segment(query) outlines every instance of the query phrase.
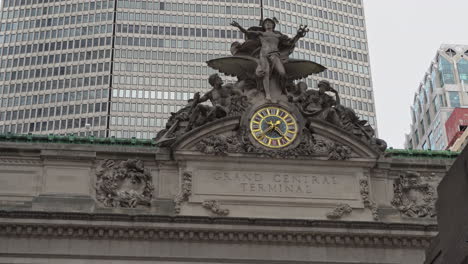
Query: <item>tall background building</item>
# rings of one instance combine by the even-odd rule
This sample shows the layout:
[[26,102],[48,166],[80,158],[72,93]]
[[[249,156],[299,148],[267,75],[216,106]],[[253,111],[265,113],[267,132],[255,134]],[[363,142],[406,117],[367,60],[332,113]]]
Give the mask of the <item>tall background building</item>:
[[287,1],[271,0],[232,0],[200,1],[196,0],[150,1],[132,0],[102,1],[4,0],[1,8],[0,45],[1,58],[0,69],[1,106],[0,111],[0,131],[19,133],[63,134],[74,133],[83,135],[89,133],[100,136],[152,138],[158,130],[162,129],[170,113],[179,110],[196,91],[208,91],[207,77],[214,72],[204,64],[209,59],[230,55],[230,46],[232,42],[243,38],[236,28],[229,25],[233,19],[245,27],[258,25],[261,16],[278,18],[280,22],[277,29],[292,37],[300,24],[310,25],[310,32],[299,43],[292,57],[316,61],[326,66],[329,70],[305,80],[310,87],[315,87],[318,80],[327,78],[341,94],[343,104],[356,110],[359,116],[376,128],[375,112],[363,7],[362,0],[291,0]]
[[409,149],[423,149],[442,150],[450,148],[456,140],[466,128],[468,124],[468,109],[463,109],[468,107],[468,67],[468,45],[451,45],[445,44],[441,46],[424,77],[415,94],[411,114],[412,122],[410,128],[410,133],[406,135],[405,147]]

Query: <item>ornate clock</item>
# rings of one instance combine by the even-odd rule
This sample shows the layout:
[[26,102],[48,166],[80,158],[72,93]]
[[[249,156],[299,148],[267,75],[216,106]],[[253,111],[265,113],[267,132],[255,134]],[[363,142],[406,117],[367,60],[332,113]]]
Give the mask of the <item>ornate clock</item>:
[[298,125],[296,119],[291,113],[280,107],[268,106],[269,107],[264,107],[255,112],[250,121],[250,130],[253,137],[257,142],[264,146],[271,148],[282,148],[288,146],[296,139],[298,132]]

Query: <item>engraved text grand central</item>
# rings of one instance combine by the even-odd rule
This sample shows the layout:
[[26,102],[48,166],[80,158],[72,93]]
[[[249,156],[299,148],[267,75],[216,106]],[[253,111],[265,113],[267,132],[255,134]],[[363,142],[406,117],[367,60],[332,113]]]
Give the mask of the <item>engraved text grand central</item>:
[[268,173],[232,172],[226,172],[216,171],[212,173],[211,178],[222,185],[227,184],[237,186],[237,191],[244,193],[296,193],[301,194],[312,193],[318,187],[337,185],[338,182],[335,176],[314,175],[294,174],[277,173],[273,172]]

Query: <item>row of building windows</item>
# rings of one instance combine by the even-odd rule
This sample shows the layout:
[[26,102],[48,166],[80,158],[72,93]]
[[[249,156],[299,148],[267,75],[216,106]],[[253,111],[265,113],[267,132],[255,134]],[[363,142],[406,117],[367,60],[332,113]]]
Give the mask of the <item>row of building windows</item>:
[[27,56],[19,58],[7,59],[0,59],[0,69],[9,68],[35,66],[37,65],[42,67],[46,64],[55,64],[73,62],[83,62],[91,60],[109,59],[111,54],[111,49],[106,49],[104,50],[98,50],[77,52],[69,53],[32,56]]
[[[59,76],[74,74],[86,74],[93,73],[110,72],[110,62],[106,62],[104,63],[81,64],[79,65],[68,66],[41,68],[28,70],[8,71],[0,73],[0,81],[8,81],[21,80],[33,78],[49,78]],[[84,82],[84,78],[79,78],[78,82],[83,81],[82,83],[77,83],[75,87],[87,86],[88,85]]]
[[116,112],[133,113],[162,113],[166,114],[177,111],[184,106],[181,105],[176,105],[170,104],[172,105],[164,104],[145,104],[141,103],[119,102],[114,102],[110,105],[112,105],[112,113]]
[[106,101],[101,103],[95,103],[76,105],[69,105],[50,107],[34,109],[27,109],[11,111],[4,111],[0,112],[0,121],[8,121],[21,120],[41,118],[58,117],[70,115],[88,114],[92,113],[107,112],[107,105]]
[[[186,100],[193,97],[193,93],[166,91],[147,91],[124,89],[113,89],[113,98],[142,99],[157,99],[185,101]],[[125,102],[127,103],[118,102],[112,103],[112,111],[127,112],[139,112],[162,113],[176,112],[182,105],[177,106],[173,105],[163,105],[159,104],[153,105]],[[342,101],[345,106],[350,107],[357,110],[370,112],[374,111],[372,103],[363,102],[359,100],[346,98],[342,98]],[[336,88],[345,95],[356,96],[362,96],[361,98],[366,98],[371,99],[371,93],[367,91],[355,88],[351,88],[347,86],[343,86],[337,85]]]
[[[59,5],[61,6],[49,6],[39,7],[40,11],[39,13],[44,14],[71,13],[86,11],[91,11],[112,8],[114,8],[114,0],[102,1],[94,1],[78,3]],[[3,0],[3,7],[7,8],[10,7],[18,7],[26,5],[33,5],[47,3],[59,3],[67,0],[54,0],[56,1],[50,0]]]
[[[124,63],[116,63],[115,75],[116,75],[113,81],[114,84],[128,85],[153,86],[158,85],[163,82],[164,77],[157,77],[129,75],[119,75],[118,72],[127,73],[135,69],[132,65]],[[154,68],[158,73],[173,74],[178,74],[201,75],[206,76],[216,72],[210,68],[203,66],[193,66],[180,64],[180,65],[175,64],[167,65],[161,64]],[[318,76],[333,79],[337,81],[345,82],[366,87],[371,87],[370,78],[335,71],[330,69],[319,74]],[[153,68],[152,66],[145,67],[152,64],[142,64],[138,64],[138,71],[140,74],[140,65],[144,65],[146,66],[141,66],[144,71],[148,70],[152,72]],[[326,64],[318,56],[314,57],[318,63]],[[200,87],[196,82],[190,85],[194,88]],[[127,64],[129,68],[130,71],[127,68]]]
[[[354,29],[346,25],[347,26],[336,25],[336,23],[330,23],[317,20],[313,20],[310,18],[297,18],[297,22],[291,22],[290,25],[282,24],[278,25],[281,31],[290,34],[295,34],[297,29],[297,24],[305,24],[311,26],[312,29],[317,30],[323,30],[337,34],[341,34],[346,36],[358,38],[365,39],[366,37],[365,31],[358,29]],[[281,18],[281,12],[265,10],[265,13],[269,16],[275,17],[279,15]]]
[[[22,93],[35,91],[39,91],[71,88],[91,86],[107,86],[109,83],[109,75],[105,75],[103,76],[97,76],[77,78],[66,79],[56,80],[38,81],[32,82],[19,82],[15,84],[9,84],[0,85],[0,90],[3,94]],[[102,94],[106,93],[106,89],[104,89]]]
[[[149,47],[153,44],[160,48],[182,48],[214,51],[215,50],[226,51],[229,45],[227,42],[205,41],[166,40],[162,39],[158,39],[123,37],[117,37],[115,45],[119,47],[122,46]],[[126,58],[135,59],[135,58],[151,60],[177,61],[198,62],[204,62],[211,59],[226,56],[227,54],[220,54],[208,53],[210,54],[179,52],[138,50],[124,53],[120,52],[116,53],[116,58]],[[313,55],[307,52],[314,51],[355,61],[362,61],[367,63],[368,59],[367,54],[363,54],[358,52],[337,48],[319,44],[315,44],[305,42],[299,46],[306,47],[310,49],[303,49],[308,53],[302,52],[295,52],[291,56],[303,59],[316,60]],[[341,60],[331,59],[333,65],[338,68],[361,73],[368,74],[369,72],[368,67],[356,64],[352,64]]]
[[92,90],[77,91],[58,93],[47,94],[22,96],[10,97],[6,97],[0,98],[0,107],[12,107],[28,105],[45,104],[52,103],[69,102],[91,100],[105,98],[103,99],[108,99],[108,89],[90,89]]
[[[203,40],[187,40],[175,39],[153,38],[124,37],[116,37],[116,45],[149,47],[170,48],[182,48],[204,50],[208,49],[224,50],[229,51],[232,44],[229,42],[223,42]],[[316,42],[301,40],[297,43],[299,47],[309,50],[317,51],[345,58],[358,60],[367,62],[367,55],[358,52],[345,50],[338,47],[334,47],[323,44],[313,44]],[[326,34],[321,33],[313,34],[313,35],[316,40],[328,43],[339,45],[350,48],[363,50],[366,51],[366,45],[362,42],[336,37]],[[201,29],[190,29],[190,34],[200,34],[206,31]],[[226,31],[224,30],[219,30],[219,34]],[[171,30],[176,30],[179,28],[172,28]],[[357,54],[362,54],[362,59],[361,57]],[[231,32],[229,29],[225,32]],[[217,33],[217,30],[212,31]]]
[[[218,17],[194,16],[186,15],[160,14],[150,14],[126,12],[117,12],[117,21],[129,21],[157,23],[183,24],[194,25],[223,26],[228,26],[232,20],[236,20],[246,27],[253,26],[258,24],[258,19],[253,19],[233,16],[231,17],[222,16]],[[284,14],[283,12],[270,10],[264,10],[267,16],[278,17],[288,23],[292,23],[293,27],[286,24],[277,25],[282,32],[289,33],[293,33],[291,29],[296,29],[297,24],[306,24],[315,29],[327,30],[333,32],[346,35],[352,37],[361,38],[365,38],[365,32],[359,29],[355,29],[345,24],[345,26],[327,22],[314,20],[310,18]],[[363,19],[351,18],[344,16],[345,18],[340,17],[342,22],[351,22],[351,25],[356,24],[362,28],[364,25]]]
[[[198,28],[168,27],[158,26],[146,26],[117,24],[117,33],[134,33],[165,35],[205,37],[228,38],[238,39],[243,37],[243,34],[235,30],[202,29]],[[7,35],[4,41],[9,42],[14,39],[31,40],[70,37],[86,35],[91,32],[94,34],[108,33],[112,32],[112,25],[108,25],[94,26],[78,28],[52,30],[46,31]],[[131,41],[130,45],[154,47],[169,47],[174,48],[188,46],[188,40],[170,40],[130,37]],[[315,39],[357,49],[366,50],[367,46],[363,42],[357,41],[317,32],[311,32],[310,35]],[[34,51],[36,46],[42,52],[41,46],[45,52],[49,50],[49,43],[6,47],[2,48],[2,55],[18,54],[23,52]],[[75,43],[75,48],[93,47],[99,44],[100,40],[90,39],[72,40],[68,41],[68,45],[55,44],[51,43],[50,50],[61,49],[62,47],[69,48],[70,44]],[[110,36],[105,43],[110,44]],[[224,49],[228,50],[228,44],[226,43]],[[308,41],[303,46],[312,44]],[[121,42],[118,38],[117,42]],[[0,38],[1,43],[2,37]],[[62,42],[67,43],[67,41]]]
[[[229,39],[243,39],[243,34],[237,30],[223,29],[195,28],[168,26],[149,26],[129,24],[117,24],[116,29],[116,33],[141,34],[147,34],[171,36],[202,37]],[[319,32],[309,32],[310,39],[323,41],[334,44],[357,49],[366,50],[367,46],[360,41],[350,39],[332,35]],[[140,42],[136,45],[147,46],[152,46],[157,47],[165,44],[160,44],[158,43],[164,39],[156,39],[154,38],[149,40],[144,38],[132,37]],[[177,40],[175,39],[171,41],[178,41],[182,42],[185,40]],[[313,43],[310,41],[304,41],[306,42]],[[139,41],[140,38],[144,42]],[[169,42],[169,39],[165,40]]]
[[[126,89],[113,89],[113,97],[130,98],[140,98],[174,100],[187,100],[192,97],[193,93],[180,92],[172,91],[173,92],[165,91],[158,91]],[[167,87],[172,89],[176,87],[185,88],[204,88],[208,86],[207,82],[199,79],[180,78],[158,77],[145,77],[142,85],[145,85],[153,87]],[[372,92],[362,89],[336,84],[336,87],[342,95],[344,94],[372,100]],[[135,76],[130,76],[116,75],[114,78],[114,83],[118,88],[118,84],[136,85],[140,84],[139,79],[143,79]],[[334,79],[335,76],[326,75],[329,79]]]
[[[193,53],[175,52],[132,50],[124,50],[117,49],[114,56],[118,59],[121,58],[150,60],[162,60],[168,62],[186,61],[187,62],[204,62],[218,57],[227,56],[224,54],[216,54],[212,53],[208,54]],[[139,63],[123,62],[115,62],[115,71],[132,72],[139,72],[175,74],[208,74],[214,72],[207,67],[186,65],[162,64]],[[339,60],[321,57],[301,52],[297,52],[292,55],[299,59],[303,59],[315,61],[326,66],[368,75],[369,71],[367,66],[358,65],[353,63],[349,63]],[[350,81],[358,85],[366,86],[370,87],[370,79],[357,76],[353,77],[340,73],[329,70],[329,74],[333,79],[343,81]],[[363,56],[351,51],[346,54],[353,57],[357,55]]]
[[[18,42],[31,41],[43,40],[56,39],[56,38],[61,40],[68,37],[72,38],[75,37],[99,34],[112,33],[113,28],[112,24],[103,25],[87,26],[80,27],[76,27],[61,29],[57,29],[41,31],[19,33],[13,34],[0,35],[0,43],[10,43],[14,44]],[[45,45],[45,43],[42,44]]]
[[151,127],[161,127],[159,128],[165,127],[165,122],[164,124],[165,119],[161,118],[145,118],[139,117],[119,116],[112,116],[111,119],[110,123],[111,125],[120,126],[124,126]]
[[105,22],[113,20],[113,12],[106,13],[102,13],[85,15],[59,17],[30,20],[25,21],[9,22],[5,22],[1,24],[0,28],[2,32],[7,31],[25,30],[39,28],[52,27],[59,26],[78,25],[84,23],[91,23],[94,25],[100,22]]
[[[103,21],[112,19],[114,13],[104,13],[100,14],[80,15],[75,16],[33,20],[26,23],[24,28],[46,27],[50,26],[74,24]],[[36,8],[6,11],[2,12],[1,19],[20,18],[27,18],[32,16],[64,13],[66,6],[52,6],[41,8]],[[245,7],[214,6],[200,5],[209,11],[214,8],[213,14],[226,14],[260,16],[260,8]],[[308,14],[314,17],[322,17],[326,19],[330,16],[331,19],[344,23],[364,27],[363,19],[358,20],[354,18],[333,13],[326,14],[328,12],[309,8],[303,7],[304,14]],[[176,22],[172,20],[172,16],[161,15],[160,19],[157,18],[157,14],[123,13],[118,12],[118,18],[121,19],[135,21],[162,22]],[[228,25],[227,20],[220,21],[214,17],[200,17],[178,16],[177,22],[181,23],[192,23],[211,25]],[[306,24],[301,22],[307,22],[298,19],[294,16],[282,13],[275,14],[283,21],[283,17],[287,22]],[[2,31],[7,30],[14,30],[23,28],[22,22],[8,23],[2,25]],[[269,12],[276,12],[272,10]],[[183,5],[181,2],[179,5]],[[206,12],[201,13],[206,14]]]
[[[179,3],[174,3],[163,1],[158,2],[146,1],[139,1],[119,0],[117,4],[117,8],[139,9],[146,10],[161,10],[181,12],[197,12],[205,14],[207,13],[211,13],[218,14],[216,13],[231,14],[225,9],[223,13],[224,6],[199,4]],[[311,4],[316,6],[318,5],[333,10],[347,13],[349,14],[362,16],[363,14],[362,8],[357,7],[328,0],[308,0],[304,0],[303,3]],[[265,2],[265,5],[269,5],[278,8],[289,10],[293,12],[301,12],[301,10],[306,10],[312,8],[289,2],[277,0],[270,0]],[[229,2],[245,3],[247,1],[228,1]],[[249,3],[256,2],[255,4],[259,4],[259,0],[249,1]],[[254,14],[248,13],[250,15]],[[236,7],[234,6],[230,8]]]
[[[112,89],[112,98],[123,98],[144,99],[148,99],[155,100],[153,99],[166,100],[181,100],[186,101],[193,97],[194,93],[190,92],[168,91],[141,90],[129,89]],[[176,87],[174,86],[182,87],[183,83],[187,88],[187,81],[190,79],[175,79],[177,80],[171,79],[164,79],[165,82],[161,82],[161,87],[165,83],[165,86],[171,86]]]
[[[349,5],[343,3],[330,0],[302,0],[303,3],[312,4],[310,5],[320,6],[328,9],[347,13],[356,15],[363,16],[362,8]],[[285,9],[289,10],[293,12],[300,12],[301,7],[297,4],[291,3],[287,1],[275,0],[265,0],[265,5],[273,6],[277,8]],[[352,1],[347,1],[350,3],[361,5],[361,0],[354,0]]]
[[0,125],[0,134],[3,130],[4,133],[10,132],[19,134],[34,133],[46,131],[68,130],[72,129],[76,129],[80,128],[80,131],[82,131],[89,125],[96,128],[106,126],[107,120],[107,116],[98,117],[78,118],[74,119],[56,120],[44,121],[19,124],[4,125]]
[[[205,75],[214,72],[205,66],[178,65],[144,63],[122,62],[114,62],[114,72],[124,72],[129,73],[133,72],[140,73],[181,73],[186,74]],[[369,74],[368,67],[350,63],[343,62],[339,60],[330,59],[328,64],[326,58],[318,56],[311,56],[308,54],[302,54],[305,56],[298,56],[298,58],[305,59],[309,59],[325,65],[326,66],[332,66],[336,68],[367,75]],[[344,77],[346,76],[342,73],[328,69],[328,75],[337,80],[348,82],[350,78]],[[351,82],[363,86],[367,86],[363,77],[355,76],[359,80]],[[172,60],[166,59],[167,62]],[[188,63],[193,61],[187,60]]]
[[[330,12],[319,10],[312,8],[305,8],[306,12],[297,16],[296,13],[289,14],[285,13],[284,9],[273,9],[266,7],[265,10],[265,15],[269,17],[277,17],[282,20],[279,21],[284,21],[295,24],[299,24],[302,22],[308,22],[309,25],[312,25],[311,21],[311,17],[316,18],[318,17],[325,20],[329,20],[332,24],[343,23],[343,24],[364,28],[364,21],[363,19],[340,14],[334,12]],[[309,18],[303,16],[308,14]]]
[[151,131],[138,131],[132,130],[134,131],[124,130],[112,130],[114,129],[110,130],[110,135],[111,137],[124,138],[132,138],[147,139],[151,139],[156,137],[156,132],[153,130],[160,130],[158,129],[151,129]]
[[40,52],[48,52],[58,50],[62,50],[83,48],[87,48],[107,46],[111,45],[111,37],[102,37],[101,38],[79,39],[75,40],[54,42],[37,44],[24,45],[20,45],[0,48],[1,56],[15,55],[20,54],[26,54]]

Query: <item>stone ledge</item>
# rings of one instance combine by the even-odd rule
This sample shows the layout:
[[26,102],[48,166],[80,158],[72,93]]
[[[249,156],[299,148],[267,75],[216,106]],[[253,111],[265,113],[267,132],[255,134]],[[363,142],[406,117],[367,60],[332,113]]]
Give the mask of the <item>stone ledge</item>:
[[329,228],[352,229],[365,229],[393,231],[415,232],[438,232],[437,225],[433,224],[398,223],[376,222],[348,221],[318,220],[275,219],[257,218],[192,216],[176,216],[172,215],[140,214],[94,213],[72,212],[57,212],[0,210],[0,219],[26,219],[49,220],[62,220],[95,221],[125,222],[140,223],[157,223],[180,224],[217,225],[230,225],[239,226],[244,225],[249,226],[300,228]]
[[401,234],[362,232],[350,230],[338,232],[334,231],[307,231],[267,230],[238,230],[227,227],[223,230],[218,227],[218,229],[181,227],[133,226],[112,226],[106,225],[98,226],[91,223],[72,224],[26,223],[3,223],[0,227],[0,237],[28,237],[80,239],[153,240],[186,241],[194,241],[244,243],[260,243],[294,245],[341,246],[375,247],[384,248],[427,248],[434,234],[423,233],[419,234]]

